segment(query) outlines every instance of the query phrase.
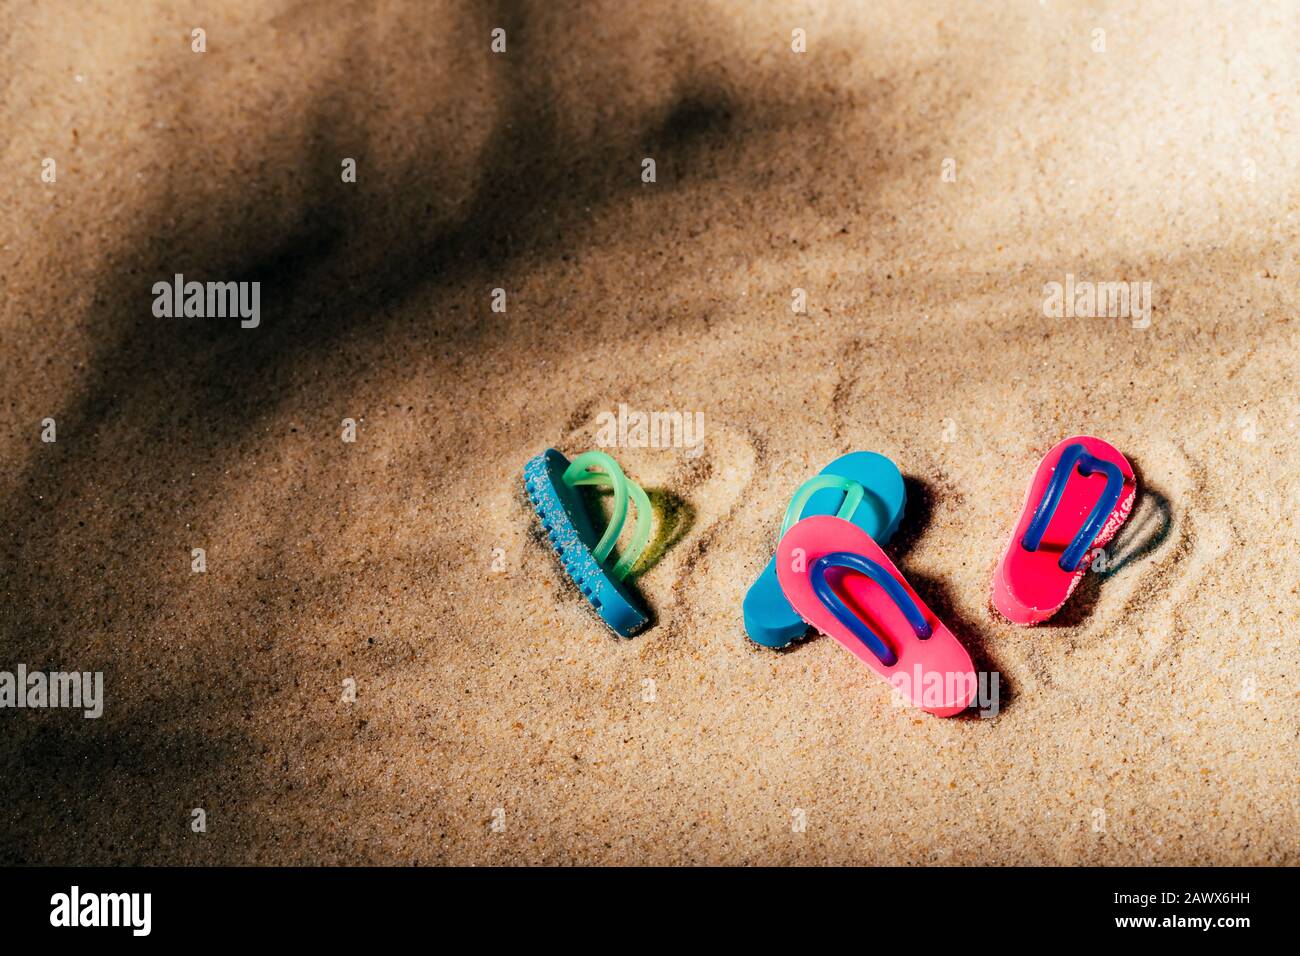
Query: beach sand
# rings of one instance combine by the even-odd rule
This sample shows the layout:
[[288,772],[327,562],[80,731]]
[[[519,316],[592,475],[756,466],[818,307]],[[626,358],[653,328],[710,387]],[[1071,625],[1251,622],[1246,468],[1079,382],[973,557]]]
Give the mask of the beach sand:
[[[1297,864],[1297,740],[1297,305],[1300,300],[1300,4],[607,2],[267,3],[59,3],[0,7],[0,410],[0,666],[104,672],[105,714],[94,721],[67,710],[0,711],[0,863]],[[837,455],[860,448],[888,454],[906,475],[910,502],[891,557],[1002,688],[998,715],[942,720],[892,705],[888,688],[825,636],[778,654],[749,644],[741,624],[742,595],[774,549],[782,511],[796,487]],[[594,446],[599,414],[620,406],[705,414],[703,449],[612,448],[629,475],[653,492],[668,547],[637,583],[658,622],[631,641],[612,637],[565,579],[521,491],[524,462],[550,445],[572,456]],[[1047,626],[1021,630],[989,610],[990,578],[1038,460],[1074,433],[1107,438],[1138,470],[1139,501],[1110,558]],[[154,317],[152,284],[186,279],[261,282],[261,320]],[[1151,321],[1044,315],[1045,285],[1075,279],[1152,283]]]

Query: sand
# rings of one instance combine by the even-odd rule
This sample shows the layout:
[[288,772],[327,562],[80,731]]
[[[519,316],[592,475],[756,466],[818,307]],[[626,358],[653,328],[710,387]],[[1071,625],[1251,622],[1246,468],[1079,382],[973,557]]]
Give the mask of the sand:
[[[1300,5],[1188,3],[457,3],[177,5],[142,1],[131,7],[56,2],[0,9],[0,335],[0,666],[104,672],[106,709],[97,721],[66,710],[0,711],[0,863],[1297,864],[1297,775],[1297,304],[1300,299]],[[998,716],[941,720],[892,706],[887,688],[826,637],[778,654],[748,644],[740,622],[741,597],[774,548],[781,512],[797,485],[841,452],[887,453],[908,477],[909,507],[891,555],[925,599],[1003,683]],[[594,446],[598,414],[619,406],[705,414],[704,448],[614,448],[627,473],[654,492],[669,544],[638,583],[658,623],[627,642],[606,632],[562,576],[520,491],[523,463],[548,445],[573,455]],[[1036,462],[1070,434],[1104,436],[1135,463],[1140,498],[1106,574],[1093,573],[1050,626],[1020,630],[989,611],[989,579]],[[173,277],[261,282],[261,323],[153,316],[151,285]],[[1153,283],[1151,321],[1044,315],[1045,284],[1077,280]],[[490,52],[493,27],[507,29],[507,52]]]

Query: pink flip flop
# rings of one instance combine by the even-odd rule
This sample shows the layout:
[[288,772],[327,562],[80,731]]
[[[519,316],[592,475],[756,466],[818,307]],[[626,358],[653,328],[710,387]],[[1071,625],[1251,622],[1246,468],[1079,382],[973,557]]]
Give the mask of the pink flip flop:
[[1063,605],[1091,565],[1099,549],[1107,544],[1130,514],[1136,494],[1136,479],[1129,461],[1109,443],[1086,435],[1060,441],[1043,459],[1030,482],[1024,507],[995,573],[992,590],[993,604],[1012,623],[1028,626],[1045,621]]
[[978,683],[970,656],[958,640],[926,606],[871,537],[857,525],[833,516],[808,517],[795,523],[782,538],[777,549],[777,575],[786,598],[807,623],[838,641],[892,686],[909,704],[941,717],[957,715],[974,701]]

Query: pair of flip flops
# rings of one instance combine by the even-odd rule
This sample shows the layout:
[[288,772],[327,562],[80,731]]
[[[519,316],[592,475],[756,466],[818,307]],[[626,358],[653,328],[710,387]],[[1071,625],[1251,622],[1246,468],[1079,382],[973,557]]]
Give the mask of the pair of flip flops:
[[[808,624],[835,639],[892,686],[906,702],[940,717],[957,715],[973,703],[978,681],[968,651],[921,599],[881,549],[897,529],[905,506],[904,484],[897,467],[884,456],[859,451],[836,460],[798,490],[785,515],[777,552],[751,587],[743,604],[745,627],[752,641],[778,649],[806,635]],[[1078,436],[1059,443],[1043,460],[1031,481],[1023,512],[995,574],[992,600],[999,611],[1016,624],[1031,625],[1050,617],[1069,597],[1097,553],[1114,535],[1131,510],[1137,486],[1130,464],[1116,449],[1099,439]]]
[[837,459],[798,489],[786,512],[776,553],[746,594],[742,609],[748,637],[766,647],[781,648],[807,635],[809,625],[839,642],[913,705],[942,717],[959,713],[972,703],[977,682],[969,654],[946,626],[929,609],[879,546],[893,538],[907,504],[904,481],[895,463],[874,452],[856,452]]

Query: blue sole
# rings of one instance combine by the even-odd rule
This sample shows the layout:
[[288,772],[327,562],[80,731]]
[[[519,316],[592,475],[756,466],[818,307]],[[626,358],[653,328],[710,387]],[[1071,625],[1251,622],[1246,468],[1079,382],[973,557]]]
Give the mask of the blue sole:
[[[886,544],[898,528],[906,503],[904,481],[896,465],[887,457],[871,452],[854,452],[836,459],[820,472],[857,481],[866,489],[866,495],[850,519],[881,545]],[[808,626],[784,597],[777,576],[774,555],[746,594],[743,605],[744,625],[749,638],[756,643],[769,648],[781,648],[806,635]],[[844,492],[832,489],[822,489],[810,497],[801,517],[836,514],[844,499]]]
[[541,520],[542,526],[566,573],[608,626],[621,636],[630,637],[646,626],[650,618],[623,583],[613,579],[594,557],[593,550],[598,540],[585,507],[577,492],[561,479],[569,464],[568,459],[556,450],[549,449],[528,462],[524,471],[525,490]]

